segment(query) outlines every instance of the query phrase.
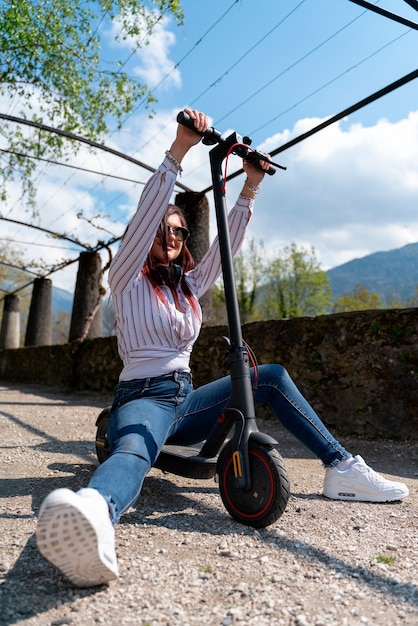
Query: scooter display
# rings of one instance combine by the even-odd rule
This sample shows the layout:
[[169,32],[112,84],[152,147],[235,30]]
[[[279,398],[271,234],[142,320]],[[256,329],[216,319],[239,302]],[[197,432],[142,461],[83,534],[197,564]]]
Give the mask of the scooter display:
[[[251,140],[234,132],[224,139],[219,131],[211,127],[201,134],[203,144],[214,147],[209,152],[226,305],[229,336],[226,340],[227,346],[226,365],[231,375],[231,395],[227,405],[222,411],[209,437],[196,446],[181,446],[165,445],[153,466],[165,472],[197,479],[215,479],[218,483],[222,502],[231,517],[240,523],[257,528],[263,528],[275,522],[285,511],[289,496],[290,486],[286,465],[278,450],[278,442],[271,436],[259,430],[255,413],[253,390],[250,372],[252,352],[243,340],[227,219],[227,209],[223,185],[222,164],[229,154],[234,154],[256,165],[262,160],[267,161],[266,156],[250,148]],[[96,451],[99,462],[104,462],[109,455],[109,445],[107,439],[107,428],[110,411],[109,406],[101,412],[96,421]],[[185,112],[180,112],[177,117],[178,122],[197,132],[191,119]],[[269,160],[272,166],[266,173],[273,175],[276,167],[286,168]]]

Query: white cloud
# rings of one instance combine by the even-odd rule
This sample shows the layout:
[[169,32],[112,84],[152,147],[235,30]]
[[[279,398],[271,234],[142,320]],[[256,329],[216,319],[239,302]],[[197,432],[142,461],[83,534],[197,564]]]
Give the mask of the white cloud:
[[158,85],[164,80],[164,88],[166,89],[174,87],[179,88],[181,85],[181,74],[175,66],[169,56],[170,49],[174,46],[175,40],[174,34],[166,30],[164,24],[158,24],[155,29],[151,38],[147,46],[141,49],[138,53],[139,64],[135,67],[135,74],[139,77],[152,89]]
[[[326,269],[379,250],[393,249],[418,240],[418,111],[410,113],[407,118],[395,123],[381,120],[374,126],[364,127],[358,124],[348,127],[341,123],[333,125],[279,155],[280,161],[288,166],[287,172],[277,172],[275,176],[264,182],[250,231],[256,240],[263,239],[271,252],[294,241],[300,245],[314,246],[319,260]],[[323,120],[308,119],[299,121],[291,132],[269,139],[262,147],[270,150],[315,126]]]
[[[394,249],[418,240],[418,111],[393,124],[383,119],[373,126],[336,124],[274,158],[287,166],[287,172],[279,171],[272,177],[267,177],[257,201],[249,233],[256,241],[263,240],[268,253],[272,255],[292,242],[309,249],[313,246],[324,270],[380,250]],[[38,192],[39,224],[52,230],[73,234],[92,245],[100,239],[108,239],[108,235],[95,229],[84,220],[77,219],[76,214],[81,209],[88,219],[100,213],[105,217],[96,221],[113,233],[120,235],[135,209],[143,186],[120,180],[95,176],[62,168],[49,168],[41,179]],[[155,167],[160,163],[175,134],[177,108],[160,112],[157,118],[151,120],[143,113],[130,119],[119,134],[115,134],[105,143],[127,154],[135,154],[138,159]],[[74,252],[65,253],[53,247],[57,242],[34,231],[2,222],[2,235],[27,242],[24,248],[28,258],[42,257],[47,266],[63,256],[74,256]],[[145,182],[150,177],[150,172],[107,153],[90,154],[84,147],[73,163],[100,171]],[[178,180],[196,191],[209,187],[211,181],[207,146],[200,145],[184,159],[184,175]],[[295,127],[269,139],[262,148],[271,150],[320,123],[319,119],[300,120]],[[10,217],[28,222],[28,215],[18,201],[19,188],[15,185],[10,187]],[[67,289],[74,284],[77,264],[53,276],[54,284]],[[239,176],[227,184],[227,202],[230,209],[245,177]],[[227,173],[235,171],[240,165],[235,157],[230,160]],[[215,221],[212,209],[211,229],[214,236]],[[32,246],[32,242],[45,244],[43,248]],[[3,207],[3,215],[7,215],[7,207]]]
[[[26,223],[36,224],[55,232],[78,238],[82,242],[95,246],[99,240],[107,241],[114,235],[120,237],[136,208],[143,185],[151,175],[149,171],[109,153],[98,151],[91,153],[84,145],[78,154],[70,160],[71,165],[143,182],[139,184],[117,178],[105,177],[63,167],[49,166],[39,179],[37,195],[37,206],[40,218],[35,219],[20,198],[20,187],[18,182],[8,184],[9,200],[2,208],[2,215]],[[115,133],[106,141],[106,145],[128,155],[133,155],[143,163],[157,167],[164,157],[164,151],[171,145],[176,131],[177,109],[159,113],[158,118],[150,119],[145,113],[131,118],[121,133]],[[46,270],[63,258],[77,258],[78,252],[71,244],[59,239],[54,239],[34,229],[2,221],[1,236],[24,243],[16,245],[27,263],[36,258]],[[186,156],[184,163],[188,171],[192,172],[189,185],[198,190],[209,184],[209,168],[207,164],[207,147],[200,145],[193,152],[193,156]],[[52,277],[55,285],[65,289],[73,289],[77,267],[76,262],[66,270],[54,273]],[[107,231],[98,230],[88,223],[88,218]],[[56,246],[72,247],[71,251],[62,250]],[[107,252],[102,251],[103,262],[107,262]],[[77,214],[82,211],[85,219],[78,219]],[[187,185],[186,176],[180,181]],[[45,167],[41,163],[40,170]]]
[[[172,26],[170,18],[162,17],[154,26],[151,34],[143,39],[141,47],[136,50],[131,60],[129,72],[138,78],[152,90],[163,81],[161,86],[165,89],[181,87],[181,74],[170,57],[170,52],[176,42],[175,34],[168,29]],[[133,51],[136,47],[134,41],[131,37],[119,38],[121,27],[119,20],[115,20],[107,34],[107,39],[112,47],[123,47]],[[147,31],[144,19],[137,20],[143,33]]]

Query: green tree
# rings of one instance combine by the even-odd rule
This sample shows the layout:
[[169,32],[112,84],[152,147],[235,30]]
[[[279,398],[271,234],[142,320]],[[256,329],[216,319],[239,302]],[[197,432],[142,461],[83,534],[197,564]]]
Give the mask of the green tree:
[[234,258],[234,268],[239,310],[242,323],[246,323],[254,319],[255,315],[255,307],[258,293],[264,271],[264,247],[262,242],[256,244],[253,238],[249,242],[249,246],[245,253],[242,249]]
[[[178,0],[44,0],[2,0],[0,16],[0,96],[17,99],[20,108],[15,109],[14,115],[96,141],[107,132],[111,121],[120,125],[139,103],[149,106],[154,99],[150,90],[123,70],[123,59],[111,60],[104,58],[101,26],[113,24],[118,33],[117,39],[130,42],[133,52],[146,43],[154,27],[164,14],[171,14],[181,23],[183,14]],[[78,145],[73,145],[61,136],[37,130],[31,131],[10,121],[1,123],[0,135],[7,146],[7,151],[2,154],[3,163],[0,169],[0,192],[5,198],[7,181],[19,178],[32,203],[35,195],[33,177],[36,167],[35,158],[55,158],[77,150]]]
[[313,246],[310,251],[303,248],[298,249],[296,243],[292,243],[289,247],[284,248],[265,268],[265,281],[264,296],[259,304],[264,318],[276,319],[283,318],[298,317],[307,315],[312,316],[328,313],[331,303],[331,288],[330,281],[326,273],[320,269]]
[[382,305],[380,297],[378,293],[370,292],[364,285],[358,284],[351,293],[346,293],[336,299],[333,304],[333,312],[335,313],[358,310],[380,309]]
[[[256,301],[262,278],[264,271],[264,247],[261,241],[258,245],[252,237],[246,250],[241,250],[235,255],[233,260],[235,280],[240,318],[242,323],[246,323],[255,319],[256,315]],[[214,312],[214,321],[219,324],[227,322],[225,304],[225,297],[222,282],[214,286],[212,290],[212,304]]]
[[406,304],[407,307],[418,307],[418,286],[416,286],[414,291],[409,297]]
[[211,290],[212,304],[212,316],[211,325],[227,325],[227,318],[225,302],[224,290],[222,281],[217,281],[213,286]]
[[389,308],[387,309],[403,308],[410,305],[407,303],[412,299],[413,301],[414,295],[411,296],[411,298],[406,298],[406,302],[403,298],[401,292],[402,292],[402,288],[396,291],[392,288],[390,288],[383,301],[380,308]]

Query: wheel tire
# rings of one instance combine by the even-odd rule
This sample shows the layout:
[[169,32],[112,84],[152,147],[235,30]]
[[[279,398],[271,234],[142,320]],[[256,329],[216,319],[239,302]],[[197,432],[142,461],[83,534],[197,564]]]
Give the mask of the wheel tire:
[[283,459],[277,450],[271,446],[250,440],[249,444],[250,466],[252,481],[252,488],[247,491],[237,487],[233,469],[233,450],[230,442],[225,445],[219,456],[218,464],[219,486],[221,498],[225,507],[231,516],[240,523],[257,528],[263,528],[273,523],[283,514],[289,498],[290,486],[287,470]]
[[97,427],[95,444],[96,448],[96,452],[100,465],[108,458],[110,453],[110,449],[108,440],[107,435],[108,424],[110,413],[110,408],[106,408],[101,412],[96,421],[96,427]]

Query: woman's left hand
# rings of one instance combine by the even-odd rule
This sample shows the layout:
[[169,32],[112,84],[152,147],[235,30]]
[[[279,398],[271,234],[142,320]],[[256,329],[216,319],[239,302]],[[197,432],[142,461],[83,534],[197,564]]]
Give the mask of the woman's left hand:
[[[260,160],[259,167],[244,160],[243,161],[243,169],[247,176],[247,180],[248,184],[255,187],[259,186],[265,175],[265,173],[272,165],[266,161]],[[266,157],[270,159],[270,154],[262,152]]]

